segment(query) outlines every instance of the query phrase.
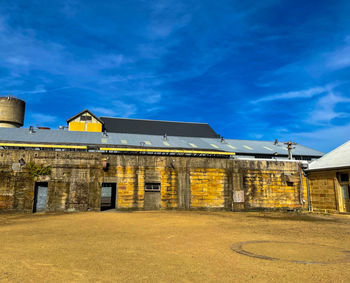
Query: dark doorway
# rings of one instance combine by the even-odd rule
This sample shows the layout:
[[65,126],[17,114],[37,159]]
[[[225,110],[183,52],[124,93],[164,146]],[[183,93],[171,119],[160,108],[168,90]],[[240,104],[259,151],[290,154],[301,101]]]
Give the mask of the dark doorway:
[[104,183],[102,184],[101,193],[101,208],[100,210],[102,211],[116,208],[116,184],[114,183]]
[[46,182],[36,182],[35,184],[34,195],[34,199],[33,212],[42,212],[46,210],[48,189],[48,183]]

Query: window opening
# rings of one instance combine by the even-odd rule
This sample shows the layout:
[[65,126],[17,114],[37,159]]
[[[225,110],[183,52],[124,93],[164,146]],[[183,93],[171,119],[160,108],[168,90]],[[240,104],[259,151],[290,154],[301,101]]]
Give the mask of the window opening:
[[145,192],[160,192],[161,184],[159,183],[145,183]]

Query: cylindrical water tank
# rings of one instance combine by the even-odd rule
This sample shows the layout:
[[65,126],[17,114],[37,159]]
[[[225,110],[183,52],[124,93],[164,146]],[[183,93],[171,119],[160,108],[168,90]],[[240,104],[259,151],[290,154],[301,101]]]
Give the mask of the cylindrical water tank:
[[0,97],[0,127],[15,128],[17,128],[23,126],[24,122],[25,106],[25,102],[22,100],[9,96],[7,97]]

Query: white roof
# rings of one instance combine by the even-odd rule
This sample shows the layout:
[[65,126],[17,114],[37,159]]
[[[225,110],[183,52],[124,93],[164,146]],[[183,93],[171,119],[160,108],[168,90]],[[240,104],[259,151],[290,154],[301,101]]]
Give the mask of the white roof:
[[314,161],[309,164],[309,170],[330,169],[335,168],[346,167],[350,167],[350,141],[349,141],[338,147],[332,151],[326,154],[320,158]]

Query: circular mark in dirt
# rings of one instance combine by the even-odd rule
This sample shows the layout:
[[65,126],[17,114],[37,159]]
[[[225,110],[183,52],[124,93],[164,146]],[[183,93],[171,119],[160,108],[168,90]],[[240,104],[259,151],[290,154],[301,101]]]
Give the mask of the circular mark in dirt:
[[240,242],[232,245],[231,249],[237,253],[240,254],[255,258],[273,261],[281,261],[306,264],[329,264],[350,262],[350,251],[336,247],[324,245],[304,243],[292,242],[268,241],[248,241],[244,242]]

